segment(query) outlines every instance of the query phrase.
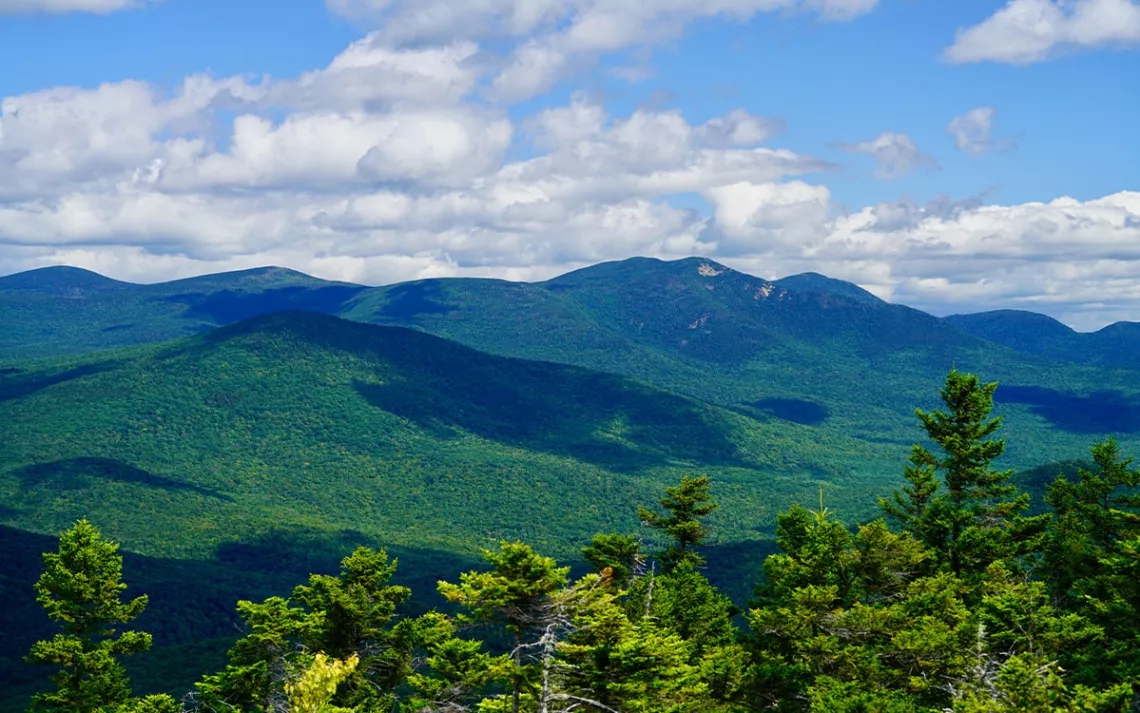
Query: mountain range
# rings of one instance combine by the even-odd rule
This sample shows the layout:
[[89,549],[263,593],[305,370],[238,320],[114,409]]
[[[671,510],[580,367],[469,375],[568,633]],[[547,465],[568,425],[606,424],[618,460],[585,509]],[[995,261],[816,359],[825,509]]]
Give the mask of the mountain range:
[[[203,601],[225,601],[240,584],[256,592],[280,590],[280,575],[328,567],[355,542],[386,546],[402,557],[402,572],[449,574],[499,539],[519,538],[570,562],[585,539],[598,530],[634,532],[637,510],[686,473],[708,473],[720,504],[710,574],[743,599],[771,542],[775,512],[795,502],[819,502],[853,520],[875,516],[867,506],[898,483],[911,444],[920,439],[913,409],[935,407],[944,375],[953,366],[999,382],[998,411],[1006,417],[1007,467],[1030,470],[1037,489],[1059,462],[1082,458],[1094,439],[1114,433],[1127,453],[1140,451],[1140,379],[1128,338],[1140,340],[1138,325],[1122,324],[1081,335],[1040,315],[1001,312],[941,318],[881,300],[857,286],[812,273],[767,282],[698,257],[670,262],[641,258],[592,266],[537,284],[485,279],[432,279],[376,288],[327,281],[276,267],[149,285],[124,284],[77,268],[47,268],[0,278],[0,533],[23,552],[84,514],[140,558],[139,585],[166,592],[165,562],[183,562],[211,573]],[[172,628],[163,645],[195,647],[224,631],[233,609],[175,606],[180,597],[158,596],[156,616]],[[35,575],[32,558],[0,579],[1,631],[17,631],[13,652],[42,632],[17,613]],[[0,684],[17,665],[0,661]]]

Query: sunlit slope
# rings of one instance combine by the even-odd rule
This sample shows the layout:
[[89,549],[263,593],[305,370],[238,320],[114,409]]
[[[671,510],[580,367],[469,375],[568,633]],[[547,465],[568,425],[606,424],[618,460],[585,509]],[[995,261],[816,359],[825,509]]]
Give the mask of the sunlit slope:
[[706,472],[713,476],[724,511],[719,527],[725,541],[754,538],[757,526],[770,526],[775,509],[827,485],[838,505],[867,501],[866,489],[900,467],[885,447],[819,434],[807,427],[770,417],[751,417],[615,376],[562,365],[495,357],[413,330],[370,326],[309,313],[286,313],[249,320],[182,341],[20,367],[0,376],[0,413],[6,433],[0,445],[0,498],[4,523],[37,532],[54,532],[82,514],[93,516],[130,549],[155,556],[210,556],[228,542],[247,541],[281,525],[355,530],[393,544],[469,552],[499,538],[523,538],[553,552],[573,553],[582,540],[600,529],[633,529],[636,504],[650,502],[683,473]]

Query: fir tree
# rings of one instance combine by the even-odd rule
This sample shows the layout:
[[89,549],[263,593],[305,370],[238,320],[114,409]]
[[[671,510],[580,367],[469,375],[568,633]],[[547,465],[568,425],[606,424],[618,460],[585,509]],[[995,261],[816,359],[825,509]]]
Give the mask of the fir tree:
[[50,640],[35,642],[26,660],[30,663],[56,666],[60,670],[52,677],[56,690],[35,695],[33,710],[83,713],[110,710],[126,705],[141,706],[141,702],[130,702],[130,689],[124,669],[117,657],[148,650],[151,644],[151,635],[136,631],[118,631],[117,626],[132,621],[145,609],[148,600],[145,595],[124,602],[120,596],[127,586],[121,581],[122,557],[117,553],[118,545],[103,538],[99,531],[84,518],[61,536],[57,553],[44,553],[44,571],[35,585],[37,600],[63,631]]
[[[976,376],[951,370],[940,393],[946,410],[927,413],[920,409],[916,413],[929,438],[941,448],[943,455],[939,458],[923,445],[914,446],[906,476],[910,484],[882,506],[937,554],[939,562],[957,576],[978,577],[993,561],[1017,554],[1017,544],[1030,539],[1035,528],[1043,527],[1043,520],[1025,521],[1019,515],[1028,507],[1029,497],[1007,482],[1013,471],[996,471],[991,464],[1004,452],[1005,440],[992,437],[1001,426],[1002,418],[990,418],[997,383],[981,384]],[[940,495],[933,475],[938,472],[942,473],[944,489]]]
[[515,665],[510,678],[512,713],[519,713],[523,691],[534,687],[534,667],[523,665],[524,645],[532,644],[527,635],[542,623],[550,611],[547,605],[552,597],[567,581],[568,567],[558,567],[553,559],[536,554],[530,547],[520,542],[511,543],[503,541],[498,551],[483,551],[484,558],[494,569],[489,572],[469,572],[462,574],[459,585],[440,581],[438,590],[448,600],[463,606],[470,612],[463,617],[469,621],[500,621],[513,638],[512,658]]
[[705,543],[711,533],[702,520],[718,507],[709,494],[710,481],[707,476],[694,477],[684,476],[680,484],[666,489],[665,495],[659,502],[667,514],[662,514],[640,507],[638,513],[643,524],[661,531],[673,539],[673,543],[659,558],[667,569],[686,559],[698,565],[703,564],[704,560],[693,548]]

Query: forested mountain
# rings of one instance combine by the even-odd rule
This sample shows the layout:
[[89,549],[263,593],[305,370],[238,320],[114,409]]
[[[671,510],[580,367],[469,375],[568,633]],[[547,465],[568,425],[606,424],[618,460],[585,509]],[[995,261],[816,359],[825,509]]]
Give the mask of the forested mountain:
[[275,267],[211,275],[151,285],[141,285],[111,280],[86,270],[69,267],[49,267],[0,278],[0,360],[54,356],[168,340],[187,336],[249,317],[292,308],[334,314],[348,298],[366,288],[360,286],[321,280],[294,271]]
[[[58,632],[31,644],[27,662],[58,672],[33,695],[39,710],[91,713],[185,713],[203,711],[318,713],[506,713],[758,713],[1129,713],[1140,704],[1140,473],[1112,438],[1091,447],[1092,463],[1047,484],[1042,515],[1029,515],[1032,498],[992,465],[1004,451],[1000,420],[991,417],[995,384],[951,370],[941,391],[944,409],[916,412],[931,446],[915,445],[904,473],[907,485],[879,501],[884,518],[850,528],[820,502],[817,510],[794,505],[777,516],[776,545],[745,609],[739,608],[706,577],[710,516],[719,509],[709,476],[684,476],[653,505],[636,507],[641,533],[598,532],[579,551],[594,571],[579,575],[521,541],[504,540],[482,551],[483,564],[435,585],[447,606],[421,614],[409,605],[415,591],[393,580],[400,567],[385,550],[359,546],[343,559],[338,574],[314,573],[285,596],[237,602],[242,634],[221,660],[170,647],[184,665],[209,666],[188,690],[176,683],[186,671],[141,666],[148,687],[133,692],[121,658],[144,661],[155,640],[145,628],[149,597],[123,594],[123,557],[91,522],[82,518],[61,535],[57,551],[47,550],[34,589]],[[141,571],[159,563],[135,562]]]
[[[1067,340],[1065,329],[978,328],[885,302],[849,284],[809,273],[769,283],[706,260],[634,260],[598,265],[539,283],[439,278],[377,288],[326,282],[275,267],[140,287],[71,268],[49,268],[0,279],[0,533],[11,554],[0,580],[0,630],[14,643],[0,662],[0,711],[12,710],[43,682],[17,660],[48,628],[29,597],[45,535],[56,535],[84,516],[127,549],[136,584],[155,595],[151,612],[139,621],[154,633],[156,650],[131,668],[147,691],[173,690],[220,666],[237,621],[232,599],[282,594],[313,571],[329,572],[357,544],[386,549],[402,561],[397,579],[416,590],[410,612],[441,604],[433,583],[476,565],[481,549],[517,539],[579,568],[582,547],[595,532],[633,533],[645,518],[636,510],[686,475],[707,474],[721,506],[708,519],[716,538],[705,549],[704,573],[741,607],[779,539],[776,514],[799,503],[826,503],[826,511],[855,524],[877,516],[876,498],[899,485],[918,432],[913,409],[938,406],[937,386],[954,366],[1003,383],[992,396],[1009,442],[998,465],[1027,471],[1013,480],[1034,496],[1028,512],[1045,512],[1046,487],[1060,471],[1072,479],[1093,440],[1112,434],[1123,452],[1140,452],[1140,381],[1131,370],[1072,363],[1010,336],[1034,332]],[[644,547],[660,547],[669,539],[645,532]],[[174,573],[180,570],[201,584],[192,591]]]
[[1059,360],[1115,368],[1140,369],[1140,323],[1118,322],[1091,333],[1080,333],[1053,319],[1036,313],[1014,310],[1000,310],[989,312],[948,316],[944,320],[972,334],[1026,353],[1037,354]]

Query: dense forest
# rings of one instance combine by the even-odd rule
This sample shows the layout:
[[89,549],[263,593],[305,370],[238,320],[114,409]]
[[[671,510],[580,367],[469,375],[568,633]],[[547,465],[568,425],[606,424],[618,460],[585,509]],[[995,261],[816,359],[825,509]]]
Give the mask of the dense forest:
[[285,597],[236,603],[245,629],[229,652],[225,668],[204,675],[185,695],[133,696],[122,660],[151,646],[151,636],[129,626],[148,604],[146,596],[124,599],[123,559],[93,523],[82,519],[60,537],[58,551],[47,553],[35,594],[60,633],[33,646],[26,661],[55,671],[51,687],[33,697],[35,711],[172,713],[176,711],[497,713],[762,711],[864,713],[1119,712],[1140,710],[1140,473],[1111,438],[1091,446],[1092,465],[1055,478],[1037,504],[994,465],[1006,446],[992,411],[996,385],[953,370],[941,391],[942,407],[916,413],[927,438],[912,449],[902,489],[878,503],[882,518],[851,525],[837,520],[822,491],[817,505],[793,507],[778,516],[776,545],[745,609],[737,608],[703,573],[717,484],[706,476],[687,475],[653,506],[638,509],[644,533],[599,533],[581,551],[594,570],[579,577],[521,541],[507,541],[484,553],[485,565],[437,586],[450,608],[412,615],[413,591],[391,582],[398,563],[382,550],[361,547],[345,557],[338,576],[315,574]]

